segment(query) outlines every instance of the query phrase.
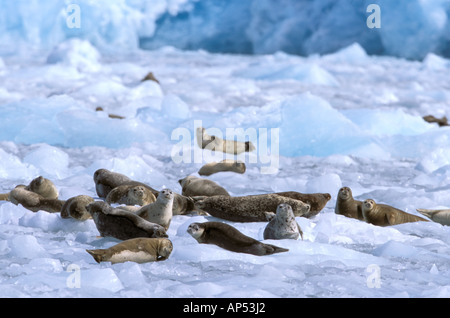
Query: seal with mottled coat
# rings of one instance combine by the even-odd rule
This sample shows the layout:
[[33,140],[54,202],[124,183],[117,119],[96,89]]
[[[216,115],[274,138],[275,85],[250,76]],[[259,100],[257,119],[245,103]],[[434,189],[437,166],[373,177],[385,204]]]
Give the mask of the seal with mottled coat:
[[287,252],[287,249],[268,244],[263,243],[245,235],[234,227],[228,224],[220,222],[206,222],[202,223],[194,223],[190,224],[187,230],[188,233],[201,244],[213,244],[230,251],[241,253],[245,253],[260,256],[283,252]]
[[266,226],[263,235],[264,239],[292,239],[297,240],[300,236],[303,240],[303,233],[298,223],[296,222],[294,214],[291,207],[287,204],[282,204],[278,205],[276,213],[274,216]]
[[309,205],[301,201],[274,194],[263,194],[260,195],[236,196],[238,197],[220,195],[208,197],[193,197],[196,208],[206,212],[213,216],[226,220],[238,222],[250,222],[267,221],[266,213],[271,212],[275,213],[279,204],[284,203],[289,204],[292,208],[295,216],[303,216],[308,214],[310,209]]
[[86,250],[95,260],[98,263],[102,262],[121,263],[129,261],[132,262],[143,263],[167,260],[173,249],[172,242],[166,238],[134,238],[119,243],[109,248],[105,249]]
[[101,236],[105,237],[110,236],[121,240],[125,240],[133,238],[142,237],[156,238],[161,237],[168,237],[164,228],[158,224],[149,222],[134,213],[111,207],[110,205],[102,201],[96,201],[87,205],[87,209],[91,215]]
[[302,193],[294,191],[288,191],[284,192],[279,192],[273,193],[278,195],[287,197],[298,200],[310,205],[310,211],[306,214],[302,216],[310,218],[316,215],[326,206],[327,202],[331,199],[331,195],[328,193]]
[[363,203],[362,207],[362,211],[363,215],[365,221],[374,225],[381,226],[386,226],[395,225],[412,222],[423,221],[429,221],[425,219],[415,215],[410,214],[398,209],[388,205],[384,204],[378,204],[372,199],[366,199]]

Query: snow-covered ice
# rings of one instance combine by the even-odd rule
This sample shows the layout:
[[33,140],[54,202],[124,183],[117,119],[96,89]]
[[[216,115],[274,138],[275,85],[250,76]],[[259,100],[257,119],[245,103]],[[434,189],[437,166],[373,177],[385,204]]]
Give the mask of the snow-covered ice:
[[[416,208],[450,208],[449,186],[450,174],[450,128],[424,122],[422,115],[450,116],[450,60],[429,51],[423,60],[411,60],[390,56],[373,56],[363,46],[352,42],[334,53],[299,56],[274,51],[266,46],[275,39],[289,39],[289,34],[264,36],[267,31],[256,13],[267,12],[270,1],[254,2],[248,9],[253,12],[249,35],[261,55],[220,54],[197,50],[187,51],[167,46],[153,50],[131,49],[137,38],[151,37],[157,28],[162,28],[154,42],[184,21],[170,20],[170,16],[154,22],[167,11],[174,16],[185,9],[196,14],[205,6],[214,6],[210,0],[192,7],[191,1],[171,1],[172,7],[161,1],[153,8],[143,5],[136,11],[124,4],[140,1],[120,1],[106,10],[113,18],[110,33],[97,26],[90,35],[67,32],[63,27],[46,30],[44,20],[32,21],[17,33],[1,33],[0,42],[10,44],[16,35],[19,40],[14,54],[3,48],[0,69],[0,193],[9,192],[16,184],[26,184],[41,174],[54,182],[63,200],[81,194],[96,196],[93,174],[99,167],[117,171],[158,189],[168,188],[181,193],[178,180],[197,171],[205,163],[231,157],[198,149],[194,131],[200,124],[226,136],[228,129],[242,129],[246,134],[234,138],[252,141],[257,148],[253,153],[235,156],[247,164],[246,174],[220,173],[207,177],[223,186],[234,196],[280,191],[327,192],[333,196],[321,213],[311,219],[296,217],[304,233],[304,240],[269,240],[265,242],[288,248],[289,252],[261,257],[230,252],[213,245],[200,245],[185,231],[190,223],[215,220],[229,223],[248,236],[262,241],[265,222],[234,223],[207,216],[176,215],[167,233],[175,248],[167,261],[155,263],[97,264],[85,250],[112,246],[119,241],[109,237],[101,238],[92,220],[82,221],[61,218],[59,213],[33,212],[0,200],[0,297],[7,297],[333,297],[450,297],[450,228],[431,221],[380,227],[334,214],[337,191],[342,186],[350,186],[356,199],[371,198],[417,215]],[[439,42],[449,25],[441,21],[445,0],[420,17],[418,27],[425,26],[427,31],[439,30],[437,38],[422,37],[419,42],[425,50]],[[30,6],[23,4],[14,6],[0,0],[0,5],[11,6],[9,23],[29,15]],[[102,16],[96,5],[82,2],[81,8],[90,17],[83,20],[88,24]],[[399,48],[394,41],[403,35],[390,32],[387,24],[381,36],[392,52]],[[321,23],[321,30],[332,29],[337,19],[331,15]],[[289,11],[280,14],[279,32],[283,31]],[[160,83],[140,80],[151,70]],[[21,40],[41,45],[39,50],[27,50]],[[428,2],[415,0],[409,11],[417,11]],[[318,45],[319,37],[307,40],[308,50]],[[56,14],[54,2],[49,1],[46,13]],[[153,14],[154,20],[137,19],[141,14]],[[118,47],[118,53],[113,55],[106,47]],[[124,119],[109,118],[108,114],[123,115]]]

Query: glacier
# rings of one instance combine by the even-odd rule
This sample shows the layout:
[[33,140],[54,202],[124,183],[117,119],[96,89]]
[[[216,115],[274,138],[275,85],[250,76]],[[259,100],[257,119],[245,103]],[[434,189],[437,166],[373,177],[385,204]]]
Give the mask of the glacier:
[[[138,48],[153,49],[170,46],[185,50],[196,50],[201,49],[213,52],[248,54],[270,54],[280,51],[304,56],[332,53],[357,42],[370,54],[394,56],[422,60],[429,52],[450,57],[450,2],[446,0],[353,0],[345,1],[323,0],[318,1],[300,0],[251,0],[247,1],[231,0],[162,0],[144,1],[140,0],[86,1],[19,1],[0,0],[0,7],[0,55],[12,55],[19,46],[35,50],[48,49],[65,40],[72,38],[79,38],[88,40],[104,53],[129,52]],[[369,28],[372,11],[369,6],[375,4],[380,8],[380,28]]]

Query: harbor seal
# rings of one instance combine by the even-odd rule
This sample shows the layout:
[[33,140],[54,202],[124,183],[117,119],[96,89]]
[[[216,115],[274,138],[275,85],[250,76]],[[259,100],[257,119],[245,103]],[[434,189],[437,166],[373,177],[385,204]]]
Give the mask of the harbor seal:
[[439,127],[449,126],[447,117],[445,116],[441,117],[443,118],[438,118],[432,115],[425,115],[427,116],[423,116],[423,118],[426,122],[431,123],[437,123]]
[[23,185],[19,185],[9,193],[9,201],[16,205],[20,204],[27,209],[34,212],[41,210],[53,213],[54,212],[60,212],[65,201],[60,200],[56,199],[47,199],[36,193],[26,189],[27,187]]
[[383,226],[395,225],[412,222],[423,221],[429,221],[416,215],[410,214],[398,209],[388,205],[382,204],[378,204],[372,199],[366,199],[362,205],[362,213],[365,221],[374,225]]
[[204,176],[209,176],[216,173],[221,172],[233,172],[241,174],[244,174],[246,170],[246,166],[244,162],[234,160],[226,159],[219,162],[213,162],[203,165],[198,172],[199,175]]
[[230,251],[241,253],[245,253],[260,256],[283,252],[287,252],[288,249],[283,248],[268,244],[263,243],[245,235],[232,226],[221,222],[206,222],[202,223],[194,223],[190,224],[187,230],[188,233],[201,244],[213,244]]
[[87,209],[87,205],[95,201],[94,198],[87,195],[80,195],[67,199],[63,205],[60,214],[62,218],[72,218],[83,221],[91,218],[91,216]]
[[331,195],[328,193],[313,193],[307,194],[294,191],[288,191],[286,192],[281,192],[273,193],[282,196],[287,197],[298,200],[310,205],[310,211],[306,214],[302,216],[307,217],[305,218],[310,218],[316,215],[324,208],[327,203],[331,198]]
[[362,212],[362,206],[363,202],[353,198],[351,189],[348,187],[342,187],[339,191],[337,196],[335,209],[335,213],[338,214],[343,215],[350,218],[354,218],[360,220],[364,220]]
[[252,142],[249,141],[243,142],[232,140],[227,140],[214,136],[208,135],[205,128],[198,127],[196,131],[196,137],[198,146],[203,149],[207,149],[213,151],[220,151],[224,153],[235,154],[239,154],[245,152],[250,152],[256,149]]
[[172,242],[166,238],[136,238],[132,239],[126,240],[106,249],[85,250],[91,255],[97,263],[104,262],[110,262],[113,264],[127,262],[127,261],[141,263],[160,261],[166,260],[172,252],[173,248]]
[[149,80],[153,81],[159,84],[160,84],[159,82],[154,75],[153,72],[149,72],[142,80],[141,78],[141,82]]
[[115,172],[110,171],[106,169],[99,169],[95,171],[93,178],[95,183],[97,195],[101,198],[105,199],[111,190],[121,185],[133,183],[135,185],[139,185],[134,183],[134,181],[127,176],[123,174]]
[[227,190],[222,187],[215,182],[204,178],[200,178],[195,176],[188,176],[183,179],[178,180],[178,181],[182,188],[182,195],[190,197],[197,196],[208,196],[221,195],[225,195],[229,196],[230,195]]
[[416,209],[418,212],[427,217],[433,221],[441,224],[444,225],[450,226],[450,209],[439,209],[435,210],[425,209]]
[[24,188],[27,190],[38,194],[42,197],[46,199],[57,199],[59,194],[58,195],[58,191],[56,187],[52,181],[42,176],[39,176],[31,181],[29,185]]
[[204,211],[215,217],[236,222],[252,222],[267,221],[266,213],[271,212],[275,213],[279,204],[284,203],[289,204],[292,208],[295,216],[302,216],[309,213],[310,207],[309,205],[301,201],[273,194],[264,194],[260,195],[254,195],[233,197],[221,195],[208,197],[193,197],[196,208]]
[[277,210],[275,215],[266,226],[263,235],[264,239],[292,239],[297,240],[300,236],[303,241],[303,233],[300,227],[296,221],[291,206],[285,203],[278,205]]
[[168,237],[165,230],[161,225],[149,222],[133,213],[112,207],[105,202],[101,201],[96,201],[87,205],[87,209],[91,215],[98,230],[103,237],[110,236],[121,240],[125,240],[133,238],[142,237],[156,238],[163,237]]
[[155,202],[156,198],[152,191],[146,187],[140,185],[124,184],[126,185],[121,185],[111,190],[108,194],[106,198],[106,202],[110,204],[115,203],[129,205],[138,205],[143,206]]
[[169,189],[165,189],[160,192],[155,202],[144,206],[138,210],[135,214],[140,217],[150,222],[158,224],[162,226],[167,230],[171,222],[173,214],[172,213],[172,209],[174,197],[174,193]]
[[[59,194],[57,188],[51,180],[47,179],[42,176],[33,179],[27,186],[23,185],[17,185],[28,191],[38,194],[41,198],[48,199],[58,199]],[[7,193],[0,194],[0,200],[6,201],[10,201],[10,195],[11,191]]]
[[[106,199],[107,195],[115,188],[122,185],[142,186],[145,187],[151,191],[156,198],[159,194],[159,191],[141,182],[132,180],[127,176],[123,174],[115,172],[110,171],[106,169],[98,169],[94,174],[94,180],[96,188],[97,195],[101,198]],[[175,195],[173,207],[173,211],[172,211],[174,215],[185,214],[193,211],[194,207],[194,201],[190,198],[174,192]]]

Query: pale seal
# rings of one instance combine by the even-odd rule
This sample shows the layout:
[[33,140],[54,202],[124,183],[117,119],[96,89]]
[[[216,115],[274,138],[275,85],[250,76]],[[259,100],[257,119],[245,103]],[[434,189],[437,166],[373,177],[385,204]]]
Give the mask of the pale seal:
[[362,208],[362,213],[365,221],[374,225],[381,226],[385,226],[394,225],[412,222],[423,221],[429,221],[425,219],[415,215],[410,214],[398,209],[388,205],[382,204],[377,204],[374,200],[370,199],[366,199],[363,203]]
[[182,195],[190,197],[199,196],[227,195],[228,196],[230,195],[226,189],[219,185],[215,182],[204,178],[200,178],[195,176],[188,176],[178,181],[182,188]]
[[225,140],[216,136],[212,136],[207,134],[205,128],[198,127],[196,131],[196,137],[198,146],[203,149],[207,149],[213,151],[219,151],[224,153],[235,154],[239,154],[245,152],[250,152],[256,149],[252,142],[248,141],[247,142],[243,142],[232,140]]
[[[158,196],[160,191],[158,191],[147,185],[141,182],[135,181],[131,179],[125,175],[120,173],[110,171],[106,169],[98,169],[94,174],[94,180],[96,188],[97,195],[101,198],[105,199],[111,190],[119,186],[124,185],[143,186],[149,189],[154,195],[156,197]],[[188,197],[181,195],[177,193],[174,193],[175,195],[173,207],[173,211],[172,211],[174,215],[185,214],[194,210],[194,203],[192,199]]]
[[165,189],[160,192],[155,202],[144,206],[135,212],[136,215],[150,222],[158,224],[162,226],[167,230],[171,222],[173,214],[172,209],[174,197],[174,193],[169,189]]
[[46,199],[57,199],[58,197],[58,191],[56,187],[52,181],[42,176],[39,176],[31,181],[29,185],[24,188],[27,190],[38,194],[42,197]]
[[[58,191],[56,187],[52,181],[43,177],[44,176],[40,176],[33,179],[27,186],[23,185],[17,185],[28,191],[33,192],[37,194],[42,198],[47,199],[58,199]],[[10,192],[6,193],[0,194],[0,200],[10,201]]]
[[98,230],[103,237],[111,236],[121,240],[125,240],[133,238],[142,237],[156,238],[161,237],[167,237],[165,230],[161,225],[149,222],[133,213],[119,209],[113,208],[105,202],[101,201],[96,201],[87,205],[87,209],[91,215]]
[[350,218],[354,218],[360,220],[364,220],[362,212],[362,206],[363,202],[353,198],[351,189],[348,187],[342,187],[339,191],[337,196],[335,209],[335,213],[338,214],[343,215]]
[[263,235],[264,239],[292,239],[297,240],[300,236],[303,240],[303,233],[300,227],[296,221],[294,214],[291,207],[287,204],[282,204],[278,205],[277,210],[275,215],[266,226]]
[[56,199],[47,199],[36,193],[25,189],[27,187],[23,185],[19,185],[9,193],[9,201],[16,205],[20,204],[27,209],[34,212],[41,210],[49,212],[60,212],[65,201],[60,200]]
[[138,205],[143,206],[155,202],[156,198],[152,191],[146,187],[139,185],[125,184],[127,185],[121,185],[111,190],[108,194],[106,198],[106,202],[110,204],[115,203],[129,205]]
[[86,250],[95,260],[98,263],[102,262],[121,263],[129,261],[132,262],[143,263],[167,260],[173,249],[172,242],[166,238],[135,238],[133,239],[126,240],[106,249]]
[[299,200],[309,205],[310,205],[310,211],[306,214],[302,216],[310,218],[316,215],[326,206],[327,202],[331,199],[331,195],[328,193],[302,193],[294,191],[287,191],[285,192],[276,192],[275,194],[287,197],[294,199]]
[[207,197],[193,197],[197,209],[203,210],[213,216],[226,220],[238,222],[250,222],[267,221],[267,212],[271,212],[275,213],[279,204],[284,203],[289,204],[292,208],[295,216],[302,216],[308,214],[310,209],[309,205],[301,201],[273,194],[263,194],[259,195],[239,196],[238,197],[226,196],[222,195]]
[[241,174],[244,174],[246,170],[246,166],[244,162],[234,160],[226,159],[219,162],[214,162],[208,163],[202,166],[198,172],[199,175],[204,176],[209,176],[216,173],[221,172],[233,172]]
[[274,253],[287,252],[288,249],[283,248],[268,244],[263,243],[245,235],[232,226],[225,223],[217,222],[206,222],[202,223],[194,223],[190,224],[187,230],[188,233],[201,244],[213,244],[230,251],[241,253],[253,254],[258,256],[274,254]]
[[416,209],[418,212],[425,216],[429,218],[433,221],[441,224],[444,225],[450,226],[450,209],[439,209],[435,210],[425,209]]
[[91,216],[87,209],[87,205],[95,201],[94,198],[87,195],[80,195],[67,199],[62,207],[60,216],[63,218],[73,218],[79,220],[85,220],[91,218]]

